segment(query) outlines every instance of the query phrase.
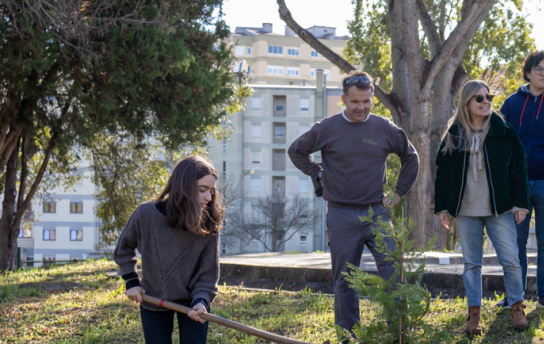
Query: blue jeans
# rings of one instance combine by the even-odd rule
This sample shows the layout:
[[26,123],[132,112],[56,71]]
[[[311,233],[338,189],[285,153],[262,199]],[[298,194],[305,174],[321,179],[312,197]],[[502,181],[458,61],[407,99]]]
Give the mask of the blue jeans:
[[539,298],[544,300],[544,180],[538,180],[534,181],[529,181],[529,188],[530,204],[529,213],[521,224],[517,225],[517,241],[519,249],[519,258],[522,269],[522,275],[523,289],[525,292],[527,281],[527,268],[528,264],[527,255],[527,243],[529,236],[529,232],[532,213],[534,208],[535,214],[535,223],[536,221],[535,231],[537,243],[537,286]]
[[512,305],[519,301],[523,301],[523,287],[521,279],[522,271],[519,261],[518,252],[518,248],[516,242],[517,235],[514,214],[510,212],[497,216],[474,217],[458,216],[456,220],[464,259],[464,283],[467,295],[467,302],[469,307],[474,306],[481,306],[482,290],[482,285],[481,270],[483,258],[484,230],[484,225],[497,253],[497,257],[499,262],[503,268],[505,286],[509,304]]

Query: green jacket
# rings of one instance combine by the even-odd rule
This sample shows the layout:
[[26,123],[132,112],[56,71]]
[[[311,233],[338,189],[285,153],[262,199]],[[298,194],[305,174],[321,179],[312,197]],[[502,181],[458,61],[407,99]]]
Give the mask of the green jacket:
[[[510,124],[502,120],[500,112],[493,112],[490,121],[490,129],[484,141],[484,162],[490,196],[491,212],[497,216],[510,210],[515,206],[524,209],[529,209],[529,192],[524,148],[521,141],[516,132]],[[435,183],[435,214],[447,209],[452,216],[456,217],[459,211],[463,197],[469,162],[469,152],[465,151],[455,150],[451,153],[443,154],[442,150],[445,145],[445,139],[441,144],[436,159],[437,169]],[[447,132],[456,135],[459,131],[459,123],[455,122]]]

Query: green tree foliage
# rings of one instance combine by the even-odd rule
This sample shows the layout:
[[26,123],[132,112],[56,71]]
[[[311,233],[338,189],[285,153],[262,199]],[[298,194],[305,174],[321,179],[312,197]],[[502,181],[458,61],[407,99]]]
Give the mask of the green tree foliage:
[[[375,225],[372,229],[374,233],[378,252],[386,255],[385,261],[393,261],[396,271],[394,275],[387,281],[376,275],[368,273],[351,264],[351,273],[345,273],[345,277],[351,287],[361,295],[368,296],[371,300],[379,303],[383,306],[380,318],[374,318],[369,326],[362,326],[356,325],[353,331],[358,338],[366,343],[390,343],[395,342],[406,343],[405,330],[399,331],[408,327],[425,326],[420,322],[430,307],[431,295],[425,287],[419,284],[425,272],[424,252],[429,250],[435,245],[438,235],[431,238],[425,247],[414,248],[414,240],[408,240],[414,226],[412,218],[408,221],[393,208],[390,210],[391,222],[384,222],[380,214],[377,222],[373,222],[373,212],[370,207],[368,216],[359,218],[363,222],[369,222]],[[384,191],[391,200],[395,187],[394,183],[384,184]],[[395,249],[391,250],[385,242],[386,237],[393,239]]]
[[[238,107],[237,90],[231,86],[237,84],[238,79],[231,69],[232,55],[224,40],[230,32],[223,21],[214,15],[221,5],[223,0],[204,0],[197,2],[174,2],[158,0],[85,2],[65,0],[48,3],[38,0],[7,0],[0,3],[0,60],[0,92],[2,99],[0,110],[0,171],[4,173],[4,196],[2,218],[0,222],[0,271],[12,267],[19,225],[47,170],[53,155],[64,166],[68,166],[72,147],[88,147],[105,135],[129,137],[139,143],[152,136],[168,150],[175,151],[185,145],[197,145],[204,141],[226,115],[228,107]],[[28,164],[30,152],[42,157],[35,179],[29,179]],[[30,150],[31,142],[40,142],[41,152]]]
[[[495,106],[500,108],[507,96],[516,91],[519,86],[525,82],[520,71],[520,66],[527,52],[537,49],[531,35],[533,25],[528,22],[523,12],[524,0],[505,0],[497,2],[488,15],[472,40],[463,58],[463,65],[471,79],[483,79],[491,85],[497,94]],[[354,18],[347,23],[351,38],[346,45],[343,56],[350,63],[363,69],[372,75],[383,89],[388,90],[392,88],[392,72],[389,20],[385,1],[373,1],[353,0]],[[444,42],[450,32],[461,18],[461,0],[426,0],[425,3],[432,19],[437,25],[440,41]],[[388,110],[375,98],[374,112],[389,118],[391,117]],[[425,59],[430,57],[430,48],[422,30],[422,48]]]

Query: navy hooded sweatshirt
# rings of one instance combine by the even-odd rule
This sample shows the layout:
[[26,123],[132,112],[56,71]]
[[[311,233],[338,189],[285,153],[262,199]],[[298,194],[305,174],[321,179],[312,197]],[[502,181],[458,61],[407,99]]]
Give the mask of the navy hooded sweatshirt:
[[507,98],[500,110],[506,121],[513,126],[522,141],[526,154],[528,176],[528,180],[544,180],[544,93],[538,96],[531,95],[528,84],[519,87],[518,91]]

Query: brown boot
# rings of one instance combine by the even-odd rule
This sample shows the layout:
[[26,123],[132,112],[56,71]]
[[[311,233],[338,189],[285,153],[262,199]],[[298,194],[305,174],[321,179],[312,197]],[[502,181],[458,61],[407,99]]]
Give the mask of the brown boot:
[[511,315],[513,320],[514,328],[517,330],[523,330],[528,328],[529,326],[523,310],[523,309],[527,307],[521,302],[523,301],[517,301],[511,308]]
[[469,315],[467,319],[466,332],[469,334],[481,335],[482,331],[482,329],[480,321],[480,306],[471,306],[469,310]]

